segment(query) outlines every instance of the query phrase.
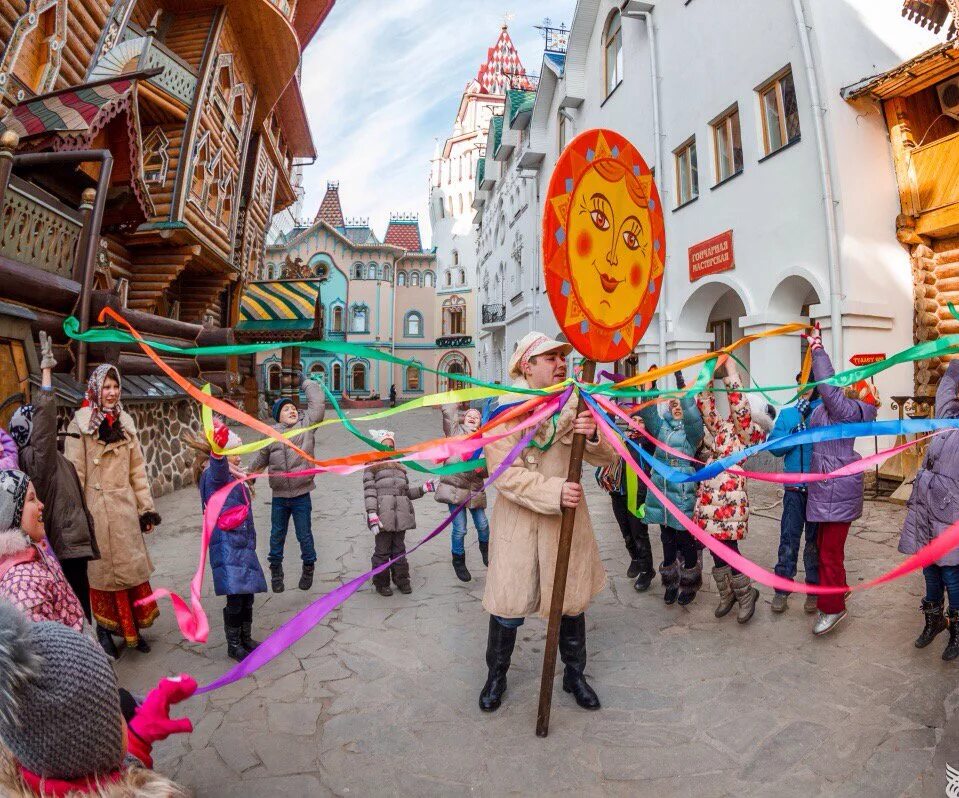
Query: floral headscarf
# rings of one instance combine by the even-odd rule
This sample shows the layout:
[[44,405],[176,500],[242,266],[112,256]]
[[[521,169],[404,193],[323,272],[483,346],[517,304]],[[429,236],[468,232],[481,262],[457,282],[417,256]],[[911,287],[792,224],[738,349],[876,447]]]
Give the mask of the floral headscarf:
[[112,376],[118,384],[122,385],[119,371],[113,364],[102,364],[93,371],[88,381],[85,399],[82,406],[91,408],[92,412],[87,432],[91,434],[96,433],[104,419],[108,419],[112,425],[123,411],[120,400],[109,412],[100,407],[100,399],[104,382],[107,376]]
[[0,531],[19,528],[20,526],[30,480],[27,475],[18,470],[5,470],[0,472]]

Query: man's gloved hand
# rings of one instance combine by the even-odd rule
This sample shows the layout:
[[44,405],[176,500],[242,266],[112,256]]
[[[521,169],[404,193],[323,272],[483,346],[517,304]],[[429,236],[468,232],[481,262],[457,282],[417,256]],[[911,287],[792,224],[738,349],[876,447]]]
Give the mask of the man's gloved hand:
[[171,706],[180,702],[193,695],[197,688],[197,681],[187,674],[181,674],[177,677],[163,678],[146,697],[127,726],[130,732],[128,746],[129,752],[142,761],[146,767],[152,768],[152,743],[166,739],[171,734],[193,732],[192,722],[188,718],[172,719],[169,715]]
[[52,340],[46,332],[40,331],[39,335],[41,355],[41,360],[40,364],[41,370],[48,369],[56,368],[57,362],[53,354],[53,349]]

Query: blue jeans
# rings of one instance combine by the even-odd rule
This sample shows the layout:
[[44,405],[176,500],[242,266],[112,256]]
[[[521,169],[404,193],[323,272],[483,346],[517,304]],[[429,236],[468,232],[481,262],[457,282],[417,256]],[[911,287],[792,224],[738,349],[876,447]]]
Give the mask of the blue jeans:
[[311,526],[311,516],[312,506],[311,497],[308,493],[300,496],[287,498],[274,496],[272,500],[270,547],[268,558],[270,564],[282,564],[289,522],[292,515],[296,537],[300,546],[302,560],[304,564],[313,564],[317,560]]
[[[451,539],[451,550],[454,555],[465,555],[465,548],[464,543],[467,530],[466,509],[453,516]],[[489,539],[489,525],[484,507],[469,510],[476,528],[479,541],[485,544]],[[448,504],[450,513],[453,513],[457,505]]]
[[933,564],[922,569],[926,584],[926,601],[938,604],[943,601],[944,595],[948,591],[950,609],[959,609],[959,566],[940,566]]
[[783,496],[783,511],[781,521],[781,533],[778,560],[774,570],[776,575],[792,580],[797,572],[798,552],[805,527],[805,544],[803,548],[803,558],[806,584],[819,584],[817,534],[817,523],[806,522],[806,511],[807,495],[805,491],[797,491],[786,489]]

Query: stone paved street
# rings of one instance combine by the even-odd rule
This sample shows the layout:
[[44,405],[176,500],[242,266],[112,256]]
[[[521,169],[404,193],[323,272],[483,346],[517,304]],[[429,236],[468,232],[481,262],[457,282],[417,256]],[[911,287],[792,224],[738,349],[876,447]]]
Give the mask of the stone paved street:
[[[959,765],[959,732],[954,713],[959,700],[959,665],[942,663],[943,636],[922,652],[911,645],[920,628],[920,575],[851,598],[849,619],[830,637],[814,639],[799,596],[783,616],[771,616],[767,588],[751,624],[713,617],[715,594],[711,584],[689,608],[665,607],[658,581],[647,594],[636,594],[625,574],[627,559],[608,503],[589,474],[587,493],[610,583],[588,613],[589,675],[604,704],[600,712],[581,711],[556,683],[550,736],[544,741],[533,734],[545,624],[532,619],[520,630],[505,706],[491,716],[480,713],[476,698],[484,680],[487,616],[480,605],[485,575],[471,528],[467,558],[475,580],[464,586],[451,573],[447,535],[411,557],[415,592],[384,599],[366,587],[314,631],[251,678],[185,704],[196,731],[157,745],[155,766],[201,796],[464,795],[846,796],[943,796],[946,761]],[[372,541],[362,514],[361,475],[321,478],[313,495],[318,556],[316,585],[308,595],[295,588],[299,560],[292,530],[287,545],[287,592],[257,596],[254,632],[261,637],[315,597],[369,568]],[[203,684],[228,668],[220,612],[208,578],[203,597],[212,627],[208,646],[191,645],[180,639],[168,601],[149,636],[153,654],[125,653],[116,667],[123,685],[143,692],[162,675],[187,670]],[[150,541],[157,572],[152,582],[186,594],[199,547],[199,501],[193,488],[160,499],[163,524]],[[850,581],[865,581],[900,561],[894,547],[905,510],[892,504],[869,502],[846,547]],[[778,539],[777,493],[760,484],[751,493],[756,516],[742,551],[768,569],[773,565]],[[402,445],[439,434],[439,412],[417,411],[393,420]],[[269,527],[269,492],[264,480],[254,499],[260,554],[265,567]],[[317,452],[332,456],[361,448],[344,431],[323,430]],[[408,537],[416,541],[442,518],[442,507],[427,496],[416,504],[420,528]]]

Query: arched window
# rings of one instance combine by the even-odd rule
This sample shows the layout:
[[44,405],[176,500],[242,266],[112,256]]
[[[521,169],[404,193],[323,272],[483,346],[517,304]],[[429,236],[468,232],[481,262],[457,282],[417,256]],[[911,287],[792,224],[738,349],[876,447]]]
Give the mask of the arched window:
[[459,212],[461,215],[464,211],[464,202],[462,193],[458,195],[458,202]]
[[362,279],[364,272],[364,265],[361,263],[356,263],[353,267],[353,275],[352,275],[354,279]]
[[374,263],[369,263],[367,275],[369,280],[375,280],[377,275],[377,265]]
[[442,335],[466,335],[466,330],[465,314],[466,312],[466,303],[464,299],[458,295],[454,295],[443,302],[442,313]]
[[423,337],[423,322],[422,315],[417,311],[409,311],[404,318],[404,335],[407,337]]
[[309,369],[310,376],[321,382],[321,384],[326,385],[326,366],[321,362],[314,362]]
[[344,309],[342,305],[335,305],[332,310],[331,327],[331,332],[344,332],[344,321],[343,317]]
[[622,32],[620,11],[616,10],[609,17],[604,33],[603,41],[604,61],[604,76],[605,96],[609,96],[622,80],[623,74]]
[[424,286],[432,288],[435,287],[435,274],[431,271],[424,272],[423,281]]
[[336,393],[342,393],[342,367],[340,363],[334,362],[332,366],[332,379],[331,390]]
[[448,268],[445,272],[445,285],[449,288],[452,284],[452,272]]
[[281,368],[279,364],[274,363],[269,366],[267,371],[268,379],[268,391],[272,393],[281,391]]
[[388,281],[392,281],[392,270],[390,266],[384,263],[383,268],[383,280]]
[[453,266],[458,266],[459,264],[459,258],[458,251],[453,249],[452,254],[452,262]]
[[365,392],[368,390],[367,385],[367,371],[366,364],[362,362],[354,362],[351,367],[350,372],[350,392]]
[[421,370],[416,366],[410,365],[406,367],[405,373],[406,391],[421,391]]
[[410,273],[410,287],[418,287],[420,284],[420,274],[417,270]]
[[365,333],[369,332],[369,313],[368,306],[364,305],[356,305],[351,308],[351,332],[360,333]]
[[397,286],[407,286],[407,275],[405,271],[399,271],[397,274]]

